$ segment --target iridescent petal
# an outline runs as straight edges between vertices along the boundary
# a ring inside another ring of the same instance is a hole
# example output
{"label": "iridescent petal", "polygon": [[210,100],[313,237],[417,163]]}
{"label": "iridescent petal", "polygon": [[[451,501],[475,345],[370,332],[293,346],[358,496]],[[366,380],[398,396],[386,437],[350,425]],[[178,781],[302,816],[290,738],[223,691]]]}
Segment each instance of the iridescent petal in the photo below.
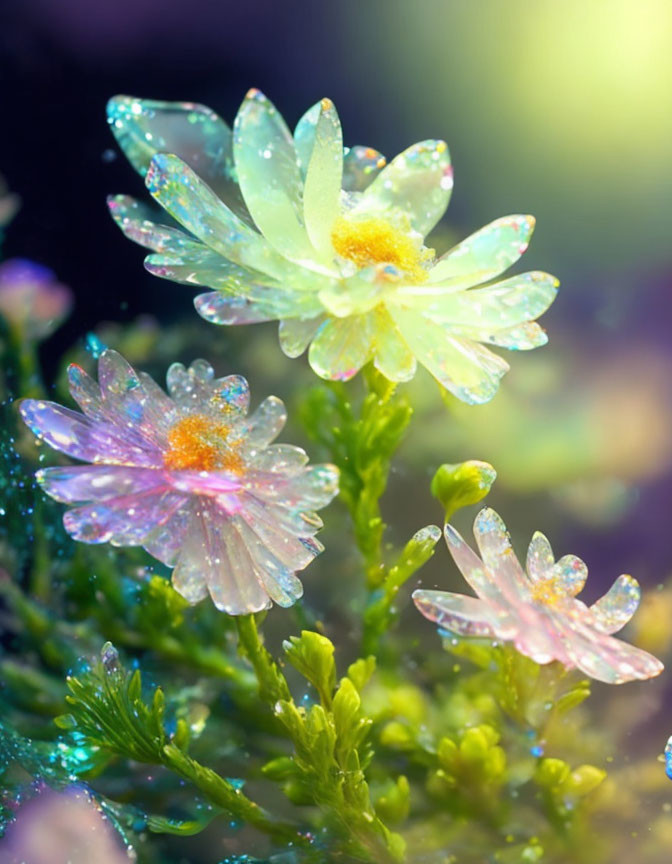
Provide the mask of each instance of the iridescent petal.
{"label": "iridescent petal", "polygon": [[21,402],[20,409],[24,421],[36,436],[46,441],[51,447],[77,459],[98,463],[129,465],[137,465],[143,467],[162,467],[162,458],[160,452],[149,445],[142,447],[129,440],[125,430],[119,430],[109,423],[101,422],[94,423],[83,415],[51,402],[27,399]]}
{"label": "iridescent petal", "polygon": [[316,128],[321,112],[321,101],[310,107],[300,119],[295,128],[293,138],[297,160],[301,174],[304,180],[307,172],[314,145],[316,132]]}
{"label": "iridescent petal", "polygon": [[168,418],[162,417],[160,413],[152,410],[152,404],[146,393],[136,372],[118,352],[108,349],[100,355],[98,367],[98,376],[103,402],[103,409],[109,421],[119,428],[124,429],[128,440],[136,442],[140,446],[144,446],[148,443],[157,448],[165,446],[165,435]]}
{"label": "iridescent petal", "polygon": [[77,541],[95,544],[109,542],[113,545],[142,545],[146,537],[159,525],[167,521],[174,512],[185,504],[187,500],[185,496],[164,486],[158,488],[107,500],[103,503],[91,503],[66,511],[63,520],[66,531]]}
{"label": "iridescent petal", "polygon": [[287,418],[287,413],[284,403],[278,397],[270,396],[265,399],[246,421],[243,432],[247,446],[255,450],[267,447],[280,433],[285,425]]}
{"label": "iridescent petal", "polygon": [[511,328],[535,319],[548,309],[557,294],[558,281],[551,275],[535,271],[521,274],[491,286],[443,294],[435,294],[436,287],[417,287],[400,289],[397,295],[399,301],[411,305],[436,322],[448,325],[460,336],[462,326],[469,333],[475,329],[495,333],[499,330]]}
{"label": "iridescent petal", "polygon": [[471,338],[510,350],[531,350],[546,345],[548,341],[548,336],[545,330],[535,322],[527,322],[519,326],[504,330],[499,330],[494,333],[479,331],[470,334],[464,333]]}
{"label": "iridescent petal", "polygon": [[250,467],[260,472],[267,472],[272,474],[292,475],[299,472],[308,462],[308,456],[302,448],[287,444],[273,444],[259,451],[250,463]]}
{"label": "iridescent petal", "polygon": [[269,311],[266,306],[252,302],[247,298],[232,296],[216,292],[204,293],[194,298],[194,304],[197,311],[202,318],[211,323],[222,325],[239,325],[263,322],[271,320],[277,320],[278,314]]}
{"label": "iridescent petal", "polygon": [[108,196],[107,202],[112,218],[127,238],[142,246],[161,253],[168,252],[177,254],[187,251],[195,252],[207,248],[193,237],[175,227],[163,224],[158,221],[159,213],[127,195]]}
{"label": "iridescent petal", "polygon": [[321,257],[331,259],[334,255],[331,234],[334,223],[340,213],[340,202],[343,165],[343,145],[341,125],[335,107],[329,99],[323,99],[320,104],[320,114],[316,124],[314,142],[305,180],[303,195],[303,206],[304,220],[309,239]]}
{"label": "iridescent petal", "polygon": [[167,372],[167,384],[170,396],[183,406],[207,407],[216,410],[226,409],[245,415],[249,406],[249,387],[245,378],[236,374],[219,379],[214,379],[214,370],[206,360],[195,360],[187,370],[181,363],[173,363]]}
{"label": "iridescent petal", "polygon": [[104,465],[90,466],[53,467],[37,471],[36,479],[44,491],[53,498],[64,503],[73,503],[91,501],[102,501],[161,488],[166,486],[166,479],[159,470],[132,467]]}
{"label": "iridescent petal", "polygon": [[385,157],[375,149],[359,145],[356,145],[348,149],[344,157],[343,170],[343,189],[348,192],[360,192],[367,188],[379,174],[386,164]]}
{"label": "iridescent petal", "polygon": [[[145,537],[142,544],[144,549],[151,555],[170,567],[174,567],[178,558],[184,547],[191,518],[191,502],[185,499],[183,504],[171,510]],[[203,591],[202,596],[206,596],[207,591]]]}
{"label": "iridescent petal", "polygon": [[268,594],[278,605],[286,607],[291,605],[302,596],[303,588],[300,581],[265,545],[261,538],[246,525],[242,523],[239,528],[240,533],[250,557],[254,563],[256,570],[263,582],[264,588]]}
{"label": "iridescent petal", "polygon": [[504,360],[477,343],[451,337],[450,328],[437,324],[413,310],[388,305],[388,309],[408,346],[422,365],[447,389],[463,401],[473,404],[486,402],[493,397],[498,388],[501,377],[510,369]]}
{"label": "iridescent petal", "polygon": [[451,287],[467,287],[485,282],[497,276],[518,260],[527,249],[535,224],[534,217],[527,215],[512,215],[497,219],[473,234],[439,258],[429,272],[428,281],[432,283],[449,281]]}
{"label": "iridescent petal", "polygon": [[618,684],[634,680],[644,680],[660,674],[664,667],[660,661],[645,651],[599,631],[590,629],[584,622],[577,618],[569,618],[551,610],[554,618],[557,633],[563,640],[564,646],[574,665],[591,677],[608,684]]}
{"label": "iridescent petal", "polygon": [[281,349],[285,355],[291,358],[295,358],[303,354],[324,321],[323,315],[318,317],[304,319],[298,318],[290,318],[282,320],[279,325],[279,337]]}
{"label": "iridescent petal", "polygon": [[105,415],[102,403],[102,396],[99,385],[87,374],[83,368],[76,364],[70,364],[67,371],[70,393],[83,411],[91,420],[105,420]]}
{"label": "iridescent petal", "polygon": [[543,581],[549,577],[551,569],[555,563],[555,560],[551,546],[548,540],[544,534],[538,531],[534,533],[528,548],[526,564],[527,573],[533,582]]}
{"label": "iridescent petal", "polygon": [[323,378],[334,380],[348,380],[354,376],[370,357],[373,332],[371,315],[329,319],[322,324],[310,346],[309,355],[309,362],[313,370]]}
{"label": "iridescent petal", "polygon": [[188,527],[184,535],[183,542],[176,565],[172,573],[172,584],[176,591],[190,603],[194,604],[205,598],[208,594],[208,587],[206,579],[206,567],[204,566],[205,546],[202,530],[201,518],[195,505],[189,515]]}
{"label": "iridescent petal", "polygon": [[149,192],[173,218],[214,251],[240,265],[250,267],[275,276],[285,274],[286,266],[261,235],[236,216],[194,172],[179,158],[170,154],[157,154],[152,160],[145,181]]}
{"label": "iridescent petal", "polygon": [[303,187],[293,140],[280,114],[265,96],[257,90],[250,90],[247,95],[236,117],[234,125],[234,156],[238,178],[245,202],[257,226],[272,246],[285,257],[299,262],[312,263],[315,257],[315,251],[310,242],[303,223],[302,191]]}
{"label": "iridescent petal", "polygon": [[565,555],[556,562],[548,575],[554,582],[562,592],[570,596],[576,596],[584,588],[588,573],[588,569],[585,563],[579,557],[572,555]]}
{"label": "iridescent petal", "polygon": [[518,594],[525,599],[529,599],[528,582],[512,547],[510,537],[503,521],[495,511],[486,507],[477,514],[474,524],[474,534],[485,568],[495,575],[500,585],[514,597]]}
{"label": "iridescent petal", "polygon": [[346,279],[332,280],[327,281],[317,295],[320,302],[327,312],[337,317],[342,318],[352,315],[360,316],[377,307],[389,288],[389,281],[385,272],[387,268],[383,265],[376,265],[364,269]]}
{"label": "iridescent petal", "polygon": [[493,619],[492,607],[481,600],[463,595],[445,592],[428,590],[417,590],[412,593],[412,598],[416,606],[423,616],[436,623],[442,628],[458,635],[474,637],[495,637],[495,623]]}
{"label": "iridescent petal", "polygon": [[152,158],[158,152],[175,154],[185,162],[233,209],[243,215],[247,214],[235,178],[232,153],[232,134],[226,123],[206,106],[190,103],[143,100],[127,96],[115,96],[107,103],[108,121],[120,146],[131,163],[143,177],[146,173]]}
{"label": "iridescent petal", "polygon": [[395,157],[365,190],[355,208],[354,212],[381,216],[390,215],[409,219],[412,229],[425,237],[444,214],[448,204],[453,184],[452,170],[447,146],[444,141],[428,140],[414,145]]}
{"label": "iridescent petal", "polygon": [[287,507],[304,510],[313,510],[322,509],[338,494],[339,472],[335,466],[327,464],[308,466],[303,471],[289,479],[282,489],[283,501]]}
{"label": "iridescent petal", "polygon": [[631,575],[620,575],[607,593],[589,608],[594,626],[601,631],[608,634],[617,632],[628,623],[638,608],[641,597],[641,590],[637,581]]}
{"label": "iridescent petal", "polygon": [[388,380],[402,382],[410,380],[414,377],[417,365],[415,357],[408,347],[396,325],[384,307],[380,306],[375,310],[374,321],[374,365]]}
{"label": "iridescent petal", "polygon": [[270,552],[279,561],[291,572],[302,570],[323,550],[322,544],[312,538],[302,539],[288,534],[283,525],[275,519],[275,508],[259,501],[249,495],[240,514],[249,528]]}

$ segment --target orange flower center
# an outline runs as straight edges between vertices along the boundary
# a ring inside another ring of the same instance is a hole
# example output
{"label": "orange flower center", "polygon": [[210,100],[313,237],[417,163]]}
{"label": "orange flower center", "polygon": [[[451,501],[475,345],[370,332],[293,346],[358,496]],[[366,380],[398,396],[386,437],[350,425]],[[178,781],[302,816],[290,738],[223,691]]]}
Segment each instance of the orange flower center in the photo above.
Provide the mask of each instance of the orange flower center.
{"label": "orange flower center", "polygon": [[556,578],[546,578],[535,582],[532,587],[532,598],[534,602],[549,606],[556,606],[561,600],[567,596]]}
{"label": "orange flower center", "polygon": [[228,442],[230,427],[205,415],[192,415],[179,420],[168,432],[168,447],[163,457],[165,467],[172,470],[192,470],[201,471],[224,470],[239,474],[243,469],[243,462],[236,446]]}
{"label": "orange flower center", "polygon": [[427,277],[427,272],[421,264],[433,256],[433,251],[428,249],[419,249],[408,235],[382,219],[374,218],[356,221],[340,218],[335,221],[331,236],[332,243],[337,254],[343,258],[352,261],[361,269],[378,263],[391,264],[416,281],[424,281]]}

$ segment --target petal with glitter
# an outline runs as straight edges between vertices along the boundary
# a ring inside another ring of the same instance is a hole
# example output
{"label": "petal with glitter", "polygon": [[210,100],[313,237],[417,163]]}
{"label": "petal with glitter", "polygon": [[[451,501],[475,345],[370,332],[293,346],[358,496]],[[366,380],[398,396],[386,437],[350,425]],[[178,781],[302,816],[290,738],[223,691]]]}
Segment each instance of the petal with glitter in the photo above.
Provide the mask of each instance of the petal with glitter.
{"label": "petal with glitter", "polygon": [[[184,504],[171,509],[170,513],[157,524],[151,530],[145,537],[142,544],[144,549],[150,554],[169,567],[174,567],[179,556],[184,546],[191,517],[191,505],[185,498]],[[206,596],[208,591],[204,591],[202,596]]]}
{"label": "petal with glitter", "polygon": [[407,344],[418,360],[443,386],[463,401],[474,405],[489,401],[497,391],[501,377],[510,369],[504,360],[477,343],[451,337],[449,329],[412,310],[388,305],[388,309]]}
{"label": "petal with glitter", "polygon": [[284,427],[287,419],[287,413],[284,403],[274,395],[266,398],[252,414],[247,419],[244,429],[245,442],[248,447],[255,449],[265,448],[278,436]]}
{"label": "petal with glitter", "polygon": [[453,593],[429,590],[417,590],[412,593],[412,598],[416,606],[423,616],[437,624],[442,628],[452,633],[464,636],[477,637],[493,637],[495,633],[495,625],[492,608],[481,600],[467,596]]}
{"label": "petal with glitter", "polygon": [[576,596],[584,588],[588,573],[588,569],[585,563],[579,557],[572,555],[565,555],[556,562],[550,571],[548,575],[561,590],[566,594],[570,596]]}
{"label": "petal with glitter", "polygon": [[308,463],[308,456],[302,448],[287,444],[273,444],[259,451],[250,464],[256,471],[284,475],[292,475],[300,471]]}
{"label": "petal with glitter", "polygon": [[472,332],[474,327],[495,333],[501,329],[509,329],[537,318],[547,310],[557,295],[558,280],[551,275],[537,271],[521,274],[491,286],[437,295],[433,286],[402,289],[396,294],[400,301],[411,305],[436,322],[446,324],[459,335],[461,326],[467,328],[467,332]]}
{"label": "petal with glitter", "polygon": [[145,539],[156,527],[169,519],[172,514],[186,503],[186,496],[162,487],[107,500],[103,503],[91,503],[65,511],[63,520],[66,531],[77,541],[95,544],[109,542],[114,545],[142,545]]}
{"label": "petal with glitter", "polygon": [[478,545],[485,568],[496,575],[500,583],[509,593],[513,597],[521,593],[525,599],[529,599],[528,582],[512,547],[510,537],[503,521],[495,511],[487,507],[481,510],[477,515],[474,522],[474,536]]}
{"label": "petal with glitter", "polygon": [[348,149],[344,157],[343,168],[343,189],[348,192],[360,192],[367,188],[379,174],[386,164],[385,157],[375,149],[359,145],[356,145]]}
{"label": "petal with glitter", "polygon": [[375,310],[374,325],[374,365],[389,381],[404,382],[412,379],[415,375],[417,363],[415,358],[389,314],[382,306]]}
{"label": "petal with glitter", "polygon": [[308,169],[315,141],[317,123],[320,117],[321,111],[321,101],[312,106],[302,115],[295,128],[293,136],[295,150],[297,160],[301,174],[304,180]]}
{"label": "petal with glitter", "polygon": [[532,581],[536,582],[545,580],[549,577],[551,569],[555,563],[555,559],[553,553],[550,543],[544,534],[538,531],[533,536],[528,548],[526,563],[527,572]]}
{"label": "petal with glitter", "polygon": [[120,146],[137,171],[144,176],[154,155],[159,152],[175,154],[185,162],[234,210],[245,217],[246,211],[235,178],[232,153],[232,134],[227,124],[213,111],[206,106],[190,103],[144,100],[124,95],[113,97],[107,104],[108,121]]}
{"label": "petal with glitter", "polygon": [[281,348],[284,354],[291,358],[295,358],[303,354],[324,321],[323,315],[312,318],[303,319],[299,318],[290,318],[282,320],[279,325],[279,339]]}
{"label": "petal with glitter", "polygon": [[142,447],[129,440],[124,431],[118,429],[110,423],[100,422],[95,423],[83,415],[51,402],[27,399],[22,401],[20,408],[23,419],[35,435],[44,440],[52,447],[76,459],[99,463],[137,465],[144,467],[162,467],[162,459],[159,451],[148,446]]}
{"label": "petal with glitter", "polygon": [[371,315],[329,319],[321,326],[311,344],[309,352],[309,362],[312,368],[320,377],[333,380],[350,380],[368,360],[371,352],[373,331]]}
{"label": "petal with glitter", "polygon": [[617,632],[628,623],[638,608],[641,597],[641,590],[637,580],[628,575],[620,575],[606,594],[589,608],[594,626],[601,631],[608,634]]}
{"label": "petal with glitter", "polygon": [[236,117],[234,125],[234,155],[237,174],[245,202],[258,228],[274,248],[282,255],[292,260],[309,263],[315,259],[315,251],[310,242],[303,223],[302,191],[303,186],[293,140],[280,114],[265,96],[257,90],[251,90],[247,95]]}
{"label": "petal with glitter", "polygon": [[470,332],[464,331],[464,335],[482,342],[505,348],[509,350],[531,350],[548,344],[548,336],[545,330],[535,322],[527,322],[519,326],[503,330],[499,330],[493,333],[478,330]]}
{"label": "petal with glitter", "polygon": [[341,186],[343,167],[343,146],[341,125],[335,108],[330,99],[323,99],[320,104],[320,113],[316,124],[314,142],[305,180],[303,195],[304,221],[309,238],[319,255],[325,258],[333,258],[334,251],[331,239],[332,226],[340,213]]}
{"label": "petal with glitter", "polygon": [[159,223],[159,211],[155,211],[127,195],[108,196],[107,203],[111,214],[115,222],[127,238],[140,245],[160,253],[168,252],[178,254],[188,251],[194,252],[206,248],[194,237],[172,226]]}
{"label": "petal with glitter", "polygon": [[257,269],[274,276],[283,275],[287,269],[284,261],[275,253],[261,235],[236,216],[194,172],[179,157],[169,154],[157,154],[153,158],[145,179],[146,185],[152,195],[176,221],[214,251],[240,265]]}
{"label": "petal with glitter", "polygon": [[146,469],[122,466],[95,465],[87,466],[51,467],[37,471],[36,478],[42,489],[53,498],[64,503],[74,503],[92,501],[103,501],[114,498],[145,492],[151,489],[158,489],[166,486],[166,481],[161,472],[155,469]]}
{"label": "petal with glitter", "polygon": [[411,228],[425,237],[442,217],[448,205],[453,184],[452,170],[447,146],[444,141],[428,140],[412,146],[394,158],[365,190],[353,212],[374,215],[402,215],[410,220]]}
{"label": "petal with glitter", "polygon": [[76,364],[70,364],[67,371],[70,393],[87,417],[93,420],[105,420],[105,414],[102,402],[102,396],[99,385],[87,374],[83,368]]}
{"label": "petal with glitter", "polygon": [[240,535],[270,598],[283,607],[290,606],[303,595],[303,586],[292,570],[287,567],[269,550],[264,541],[242,521],[239,527]]}
{"label": "petal with glitter", "polygon": [[441,282],[449,282],[451,287],[463,288],[483,283],[497,276],[518,260],[527,249],[535,224],[534,217],[527,215],[512,215],[497,219],[476,232],[438,259],[429,272],[428,281],[432,283]]}

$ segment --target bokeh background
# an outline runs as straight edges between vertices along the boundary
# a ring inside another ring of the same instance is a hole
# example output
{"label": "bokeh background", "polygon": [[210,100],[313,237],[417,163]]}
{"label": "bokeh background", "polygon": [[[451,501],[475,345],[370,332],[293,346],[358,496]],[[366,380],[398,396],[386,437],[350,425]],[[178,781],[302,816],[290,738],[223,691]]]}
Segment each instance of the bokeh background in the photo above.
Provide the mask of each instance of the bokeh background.
{"label": "bokeh background", "polygon": [[[653,597],[672,575],[672,340],[672,51],[672,5],[666,0],[471,0],[342,0],[318,3],[270,0],[113,0],[5,0],[0,6],[0,171],[23,203],[4,239],[3,252],[49,265],[77,296],[74,313],[42,349],[48,370],[102,321],[135,325],[130,336],[115,328],[105,330],[141,362],[153,352],[157,375],[185,346],[205,341],[214,357],[249,376],[258,397],[272,391],[291,402],[302,383],[311,381],[304,362],[283,359],[270,326],[220,331],[195,318],[190,289],[156,279],[142,270],[142,251],[123,239],[106,212],[105,195],[121,191],[142,195],[142,183],[117,151],[105,121],[105,100],[115,93],[207,103],[230,122],[250,85],[264,90],[292,125],[315,100],[328,94],[339,108],[347,143],[372,145],[390,157],[417,139],[446,138],[455,168],[456,186],[447,216],[434,239],[440,251],[492,219],[512,212],[533,213],[538,221],[525,269],[546,269],[562,280],[558,299],[542,321],[552,339],[546,349],[511,357],[513,368],[492,404],[476,408],[443,404],[436,387],[422,375],[412,385],[418,416],[394,475],[385,506],[397,543],[420,525],[440,519],[427,482],[440,462],[477,458],[493,462],[500,475],[491,502],[504,513],[521,551],[534,528],[550,535],[559,553],[573,551],[587,560],[591,573],[586,599],[593,600],[622,572],[632,572]],[[442,551],[423,572],[425,587],[460,583]],[[649,711],[662,749],[665,737],[664,680]],[[307,579],[308,599],[317,602],[321,592]]]}

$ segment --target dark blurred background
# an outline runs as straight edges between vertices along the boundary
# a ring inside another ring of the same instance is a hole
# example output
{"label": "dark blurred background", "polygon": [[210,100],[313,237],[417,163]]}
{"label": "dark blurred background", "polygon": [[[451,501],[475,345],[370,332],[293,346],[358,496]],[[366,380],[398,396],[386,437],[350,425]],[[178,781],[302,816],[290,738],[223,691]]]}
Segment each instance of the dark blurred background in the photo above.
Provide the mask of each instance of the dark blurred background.
{"label": "dark blurred background", "polygon": [[[121,191],[142,195],[142,183],[116,149],[105,121],[105,100],[114,93],[206,103],[230,121],[249,86],[264,89],[292,125],[309,105],[328,94],[340,109],[347,144],[366,143],[391,156],[418,139],[441,136],[449,142],[457,181],[447,218],[435,241],[438,251],[486,222],[511,212],[531,212],[539,220],[525,267],[551,271],[562,281],[561,293],[543,322],[552,337],[549,348],[511,358],[513,369],[491,406],[453,409],[459,423],[448,420],[434,387],[421,376],[413,385],[420,415],[429,419],[408,440],[395,490],[421,497],[430,522],[439,518],[427,496],[426,481],[439,462],[478,457],[493,462],[501,475],[493,501],[509,508],[507,520],[524,541],[536,526],[589,561],[595,594],[621,572],[633,571],[649,589],[668,579],[672,557],[668,525],[672,508],[672,424],[670,318],[672,194],[672,5],[666,0],[537,1],[382,0],[325,2],[118,0],[5,0],[0,6],[0,171],[23,204],[5,237],[4,256],[26,256],[50,267],[77,295],[76,311],[43,349],[49,364],[102,320],[128,322],[148,312],[163,326],[194,319],[191,290],[152,278],[141,269],[142,252],[122,237],[107,214],[104,195]],[[297,374],[305,361],[283,362],[273,337],[257,352],[258,327],[233,336],[244,353],[241,371],[268,377]],[[285,378],[276,387],[284,397],[293,389]],[[447,569],[444,555],[436,576]]]}

